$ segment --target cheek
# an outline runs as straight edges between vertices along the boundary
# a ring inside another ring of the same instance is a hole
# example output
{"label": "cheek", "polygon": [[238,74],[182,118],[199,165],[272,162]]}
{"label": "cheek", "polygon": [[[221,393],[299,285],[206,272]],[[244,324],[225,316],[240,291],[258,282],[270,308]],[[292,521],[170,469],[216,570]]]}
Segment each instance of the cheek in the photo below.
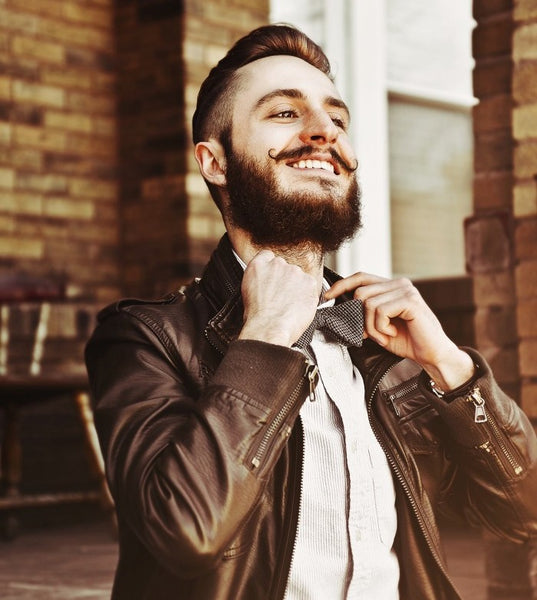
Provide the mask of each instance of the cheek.
{"label": "cheek", "polygon": [[244,143],[243,148],[252,155],[267,157],[268,151],[273,150],[277,153],[290,148],[295,148],[301,144],[298,134],[298,128],[294,124],[286,126],[282,125],[278,127],[268,127],[252,128],[242,139]]}
{"label": "cheek", "polygon": [[352,163],[356,161],[356,156],[353,148],[348,138],[341,136],[338,142],[339,149],[343,158],[348,162]]}

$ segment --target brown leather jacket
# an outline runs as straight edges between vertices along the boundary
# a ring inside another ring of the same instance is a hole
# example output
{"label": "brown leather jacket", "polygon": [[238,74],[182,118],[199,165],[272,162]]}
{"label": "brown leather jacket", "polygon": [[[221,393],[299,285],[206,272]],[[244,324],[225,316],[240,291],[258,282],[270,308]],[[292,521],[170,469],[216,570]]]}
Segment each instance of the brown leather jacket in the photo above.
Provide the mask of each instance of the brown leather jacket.
{"label": "brown leather jacket", "polygon": [[[291,349],[255,341],[234,339],[242,326],[242,307],[239,290],[242,273],[224,236],[200,280],[159,302],[123,301],[105,309],[87,349],[87,363],[95,405],[96,422],[119,519],[120,554],[112,598],[124,600],[232,600],[283,599],[295,538],[300,491],[303,443],[299,410],[310,389],[311,366],[302,355]],[[483,359],[473,353],[478,375],[472,383],[441,400],[432,394],[418,365],[391,355],[368,340],[363,347],[349,350],[364,379],[371,425],[387,455],[396,482],[398,522],[396,548],[401,568],[401,600],[450,600],[459,598],[446,573],[434,513],[454,513],[511,539],[524,541],[537,532],[537,447],[533,429],[518,407],[500,391]],[[483,398],[487,421],[476,423],[474,417]]]}

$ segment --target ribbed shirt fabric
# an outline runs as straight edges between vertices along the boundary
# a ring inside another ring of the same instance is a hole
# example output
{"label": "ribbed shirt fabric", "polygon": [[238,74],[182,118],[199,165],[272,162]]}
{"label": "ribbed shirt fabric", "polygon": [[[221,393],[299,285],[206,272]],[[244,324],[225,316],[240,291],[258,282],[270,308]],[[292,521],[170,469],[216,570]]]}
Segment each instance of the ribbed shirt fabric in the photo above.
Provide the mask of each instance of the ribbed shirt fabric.
{"label": "ribbed shirt fabric", "polygon": [[300,411],[304,432],[304,455],[303,482],[297,535],[285,597],[286,600],[394,600],[398,599],[399,566],[393,547],[397,527],[394,484],[387,460],[370,426],[367,414],[362,377],[351,361],[347,348],[326,338],[323,333],[315,331],[311,347],[320,375],[315,402],[307,400]]}

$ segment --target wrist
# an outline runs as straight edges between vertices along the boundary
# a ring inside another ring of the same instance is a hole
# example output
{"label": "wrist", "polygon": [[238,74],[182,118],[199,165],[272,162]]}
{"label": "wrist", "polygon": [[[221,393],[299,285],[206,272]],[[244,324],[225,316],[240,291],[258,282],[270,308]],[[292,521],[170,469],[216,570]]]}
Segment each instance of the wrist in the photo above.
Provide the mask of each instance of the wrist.
{"label": "wrist", "polygon": [[243,327],[237,339],[246,339],[265,342],[267,343],[289,347],[291,347],[292,342],[288,333],[273,326],[261,326],[246,323]]}
{"label": "wrist", "polygon": [[465,352],[456,347],[456,351],[447,355],[441,360],[434,364],[422,365],[434,385],[434,389],[441,393],[447,393],[461,386],[466,382],[471,380],[475,373],[475,366],[471,357]]}

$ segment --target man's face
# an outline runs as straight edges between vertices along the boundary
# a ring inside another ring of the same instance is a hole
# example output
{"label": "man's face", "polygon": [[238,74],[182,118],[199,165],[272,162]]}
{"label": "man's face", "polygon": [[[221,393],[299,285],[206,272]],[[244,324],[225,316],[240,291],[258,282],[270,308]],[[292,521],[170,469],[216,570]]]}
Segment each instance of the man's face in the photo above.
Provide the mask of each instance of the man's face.
{"label": "man's face", "polygon": [[334,250],[346,239],[352,236],[360,226],[359,189],[355,173],[356,161],[347,136],[349,117],[347,109],[330,80],[320,71],[298,58],[287,56],[275,56],[258,60],[239,70],[241,78],[232,111],[232,128],[229,138],[223,140],[226,153],[226,175],[229,204],[224,209],[232,224],[247,231],[257,246],[292,246],[298,244],[313,244],[323,251]]}

